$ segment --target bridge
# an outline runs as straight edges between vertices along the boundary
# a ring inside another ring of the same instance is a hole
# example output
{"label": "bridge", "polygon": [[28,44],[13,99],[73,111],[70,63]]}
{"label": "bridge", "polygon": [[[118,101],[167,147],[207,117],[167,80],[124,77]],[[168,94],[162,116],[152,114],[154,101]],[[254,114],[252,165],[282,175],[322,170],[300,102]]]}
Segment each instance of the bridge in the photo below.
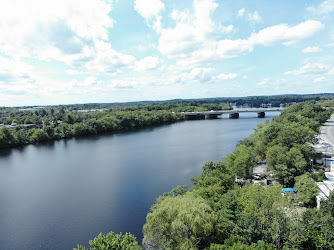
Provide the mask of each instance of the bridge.
{"label": "bridge", "polygon": [[188,112],[182,112],[182,113],[185,117],[186,120],[208,119],[217,119],[219,115],[225,114],[229,114],[229,118],[231,119],[235,119],[239,118],[239,113],[251,112],[256,113],[258,118],[264,118],[265,116],[265,112],[280,112],[284,109],[280,108],[266,108],[264,109],[252,109],[232,110],[227,110],[213,111],[215,110],[208,111]]}

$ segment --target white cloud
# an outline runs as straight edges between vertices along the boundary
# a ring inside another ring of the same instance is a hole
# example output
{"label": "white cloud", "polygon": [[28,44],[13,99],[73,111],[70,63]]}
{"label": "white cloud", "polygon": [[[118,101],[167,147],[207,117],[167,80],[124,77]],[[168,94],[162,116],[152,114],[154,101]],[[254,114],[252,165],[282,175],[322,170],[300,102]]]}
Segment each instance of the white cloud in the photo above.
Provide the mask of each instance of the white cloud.
{"label": "white cloud", "polygon": [[[49,0],[34,0],[30,1],[20,0],[13,0],[0,5],[0,29],[2,33],[0,37],[0,52],[10,57],[20,60],[23,58],[37,58],[41,60],[49,62],[52,60],[63,62],[72,67],[83,67],[94,72],[86,72],[94,74],[97,72],[114,73],[125,67],[132,66],[136,60],[133,56],[121,53],[114,50],[108,41],[108,29],[113,28],[113,21],[110,16],[111,8],[111,1],[105,0],[61,0],[57,1]],[[66,73],[74,75],[79,72],[69,71]]]}
{"label": "white cloud", "polygon": [[244,16],[245,12],[245,8],[241,9],[238,11],[238,12],[237,16],[240,17]]}
{"label": "white cloud", "polygon": [[253,51],[256,45],[260,45],[269,46],[281,43],[287,46],[293,45],[306,39],[311,37],[316,32],[321,30],[324,26],[321,22],[317,21],[307,21],[291,27],[285,24],[282,24],[273,26],[263,29],[256,33],[254,33],[247,39],[242,39],[232,40],[228,39],[222,40],[218,42],[217,50],[217,54],[222,58],[231,58],[236,57],[247,54]]}
{"label": "white cloud", "polygon": [[137,61],[135,67],[137,71],[144,71],[152,69],[155,69],[160,63],[159,57],[148,56],[139,61]]}
{"label": "white cloud", "polygon": [[322,50],[321,48],[317,46],[312,46],[314,47],[307,47],[302,50],[303,53],[312,53],[321,52]]}
{"label": "white cloud", "polygon": [[87,72],[81,71],[70,69],[69,69],[65,71],[67,74],[72,75],[79,75],[84,74]]}
{"label": "white cloud", "polygon": [[305,75],[312,74],[322,74],[328,72],[331,66],[318,63],[307,63],[299,69],[285,72],[285,75],[300,75],[307,74]]}
{"label": "white cloud", "polygon": [[218,75],[217,78],[217,79],[222,80],[228,80],[237,78],[238,75],[235,73],[230,73],[226,74],[222,73]]}
{"label": "white cloud", "polygon": [[317,32],[323,29],[324,25],[320,21],[316,21],[308,20],[297,25],[290,27],[286,24],[281,24],[266,28],[262,30],[257,33],[251,35],[249,39],[253,44],[261,44],[267,46],[272,45],[276,43],[282,43],[287,46],[292,45],[311,37]]}
{"label": "white cloud", "polygon": [[309,11],[314,15],[319,16],[327,15],[334,11],[334,1],[332,0],[326,0],[317,6],[311,6],[306,9]]}
{"label": "white cloud", "polygon": [[30,78],[30,75],[34,68],[31,66],[27,64],[17,60],[13,60],[0,56],[0,83],[5,84],[16,83],[14,82],[20,81],[24,81],[24,82]]}
{"label": "white cloud", "polygon": [[61,0],[57,1],[49,0],[34,0],[30,1],[20,0],[13,0],[0,4],[0,17],[1,15],[0,29],[2,33],[0,37],[0,52],[13,57],[26,57],[34,54],[40,49],[50,46],[59,49],[63,54],[79,53],[85,45],[89,46],[91,39],[101,39],[106,40],[108,37],[108,29],[113,26],[113,21],[109,16],[111,9],[110,5],[107,1],[99,0],[89,0],[85,1],[75,0]]}
{"label": "white cloud", "polygon": [[327,79],[324,77],[319,77],[315,79],[314,78],[314,83],[318,83],[323,81]]}
{"label": "white cloud", "polygon": [[[160,52],[168,56],[181,56],[185,54],[190,53],[198,49],[204,41],[206,41],[208,38],[216,29],[215,25],[211,18],[211,14],[218,6],[218,4],[212,0],[194,0],[193,6],[194,10],[194,15],[184,12],[173,11],[172,16],[179,21],[174,28],[162,29],[158,47]],[[227,28],[231,29],[232,27]]]}
{"label": "white cloud", "polygon": [[118,52],[113,49],[112,50],[111,44],[103,41],[97,40],[95,42],[96,52],[95,53],[94,59],[86,63],[87,70],[91,70],[99,72],[110,73],[114,73],[118,71],[119,69],[133,65],[135,61],[135,58],[131,55],[123,54]]}
{"label": "white cloud", "polygon": [[266,78],[262,80],[261,81],[256,83],[256,87],[265,87],[268,83],[270,80],[270,78]]}
{"label": "white cloud", "polygon": [[183,79],[186,80],[193,80],[198,81],[202,83],[206,82],[210,82],[213,78],[212,73],[216,70],[212,68],[195,68],[189,73],[184,73],[183,75]]}
{"label": "white cloud", "polygon": [[222,40],[218,42],[217,53],[220,57],[225,58],[231,58],[247,54],[253,51],[254,46],[253,45],[249,40],[245,40],[239,39],[235,40],[225,39],[227,40]]}
{"label": "white cloud", "polygon": [[[95,85],[103,83],[101,82],[103,81],[99,80],[94,76],[87,76],[83,81],[79,81],[75,79],[70,82],[72,88],[82,88],[82,87],[86,88],[90,88],[94,86]],[[71,89],[71,93],[73,90],[74,89]]]}
{"label": "white cloud", "polygon": [[165,7],[164,3],[159,0],[135,0],[135,4],[134,7],[137,12],[159,33],[160,33],[162,29],[162,25],[161,21],[162,17],[161,17],[160,13]]}
{"label": "white cloud", "polygon": [[252,12],[254,13],[248,13],[247,15],[247,19],[252,22],[258,22],[256,23],[262,22],[262,18],[257,11]]}
{"label": "white cloud", "polygon": [[159,0],[135,0],[135,10],[142,16],[146,19],[150,19],[159,16],[160,12],[165,8],[165,5]]}
{"label": "white cloud", "polygon": [[220,32],[228,34],[234,31],[235,29],[233,25],[231,24],[227,26],[225,26],[221,25],[219,29]]}

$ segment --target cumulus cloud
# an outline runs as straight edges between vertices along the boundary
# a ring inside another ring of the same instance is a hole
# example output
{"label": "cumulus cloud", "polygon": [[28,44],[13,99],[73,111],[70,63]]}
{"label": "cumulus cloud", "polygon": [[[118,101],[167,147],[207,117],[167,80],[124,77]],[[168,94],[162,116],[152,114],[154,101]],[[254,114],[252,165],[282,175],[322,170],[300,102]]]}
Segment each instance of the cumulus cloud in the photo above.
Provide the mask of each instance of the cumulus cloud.
{"label": "cumulus cloud", "polygon": [[162,28],[161,17],[160,13],[165,7],[164,3],[159,0],[135,0],[135,4],[134,7],[137,12],[158,32],[161,32]]}
{"label": "cumulus cloud", "polygon": [[144,71],[154,69],[160,64],[160,60],[159,57],[148,56],[136,62],[135,69],[138,71]]}
{"label": "cumulus cloud", "polygon": [[254,33],[247,39],[241,39],[233,40],[227,39],[219,41],[217,48],[217,53],[220,57],[225,58],[231,58],[247,54],[253,51],[255,46],[258,45],[270,46],[281,43],[286,46],[290,46],[307,39],[314,35],[317,32],[323,29],[324,25],[318,21],[307,21],[291,27],[285,24],[276,25],[263,29],[256,33]]}
{"label": "cumulus cloud", "polygon": [[159,15],[161,11],[165,8],[164,4],[159,0],[135,0],[135,10],[146,19],[150,19],[155,17]]}
{"label": "cumulus cloud", "polygon": [[230,73],[226,74],[222,73],[218,75],[217,78],[217,79],[222,80],[228,80],[237,78],[238,75],[235,73]]}
{"label": "cumulus cloud", "polygon": [[259,44],[267,46],[272,45],[276,43],[282,43],[287,46],[292,45],[311,37],[317,32],[323,29],[324,25],[320,21],[316,21],[308,20],[297,25],[290,27],[286,24],[282,24],[269,27],[262,30],[257,33],[252,34],[249,39],[251,43],[255,44]]}
{"label": "cumulus cloud", "polygon": [[101,39],[106,40],[108,37],[108,29],[113,26],[113,21],[109,16],[111,9],[109,2],[101,0],[89,0],[85,1],[75,0],[61,0],[57,1],[47,0],[33,0],[31,1],[19,0],[6,1],[6,4],[1,4],[0,13],[1,18],[0,27],[2,34],[0,37],[0,52],[10,56],[21,57],[26,57],[35,54],[41,47],[52,46],[58,49],[65,54],[80,53],[84,45],[89,45],[92,39]]}
{"label": "cumulus cloud", "polygon": [[95,45],[96,49],[94,59],[90,61],[85,64],[88,70],[91,70],[99,72],[110,73],[114,73],[121,69],[121,68],[128,67],[134,65],[135,61],[135,58],[131,55],[123,54],[118,52],[113,49],[112,50],[111,44],[100,40],[96,40]]}
{"label": "cumulus cloud", "polygon": [[0,56],[0,84],[3,84],[8,85],[14,83],[20,83],[24,84],[31,80],[31,73],[34,69],[33,66],[27,64],[23,62],[16,60],[9,59],[4,57]]}
{"label": "cumulus cloud", "polygon": [[240,17],[244,16],[246,10],[245,9],[244,7],[242,10],[241,8],[238,12],[237,16]]}
{"label": "cumulus cloud", "polygon": [[322,74],[328,72],[328,71],[330,68],[330,66],[319,63],[307,63],[299,69],[285,72],[285,75],[294,75],[313,74]]}
{"label": "cumulus cloud", "polygon": [[254,11],[253,13],[248,13],[247,15],[247,19],[252,22],[258,22],[256,23],[262,22],[262,18],[259,14],[258,11]]}
{"label": "cumulus cloud", "polygon": [[322,50],[323,49],[317,46],[312,46],[314,47],[307,47],[302,50],[303,53],[312,53],[321,52]]}
{"label": "cumulus cloud", "polygon": [[327,15],[333,12],[334,10],[334,1],[332,0],[325,0],[317,6],[311,6],[306,9],[311,12],[313,15],[320,16]]}
{"label": "cumulus cloud", "polygon": [[262,18],[258,12],[259,11],[250,12],[245,10],[247,9],[243,8],[238,11],[237,16],[238,18],[246,16],[244,17],[249,21],[254,23],[258,23],[262,22]]}
{"label": "cumulus cloud", "polygon": [[323,81],[327,79],[324,77],[319,77],[315,79],[314,78],[314,83],[318,83]]}
{"label": "cumulus cloud", "polygon": [[[121,53],[113,49],[108,39],[108,29],[113,28],[113,21],[110,16],[111,8],[111,1],[107,0],[61,0],[57,1],[47,0],[34,0],[30,1],[18,0],[14,0],[0,5],[0,12],[1,18],[0,27],[2,34],[0,37],[0,52],[10,57],[20,60],[23,58],[37,58],[40,60],[48,62],[52,60],[63,62],[72,67],[82,67],[95,72],[113,73],[118,72],[123,68],[134,65],[135,59],[133,56]],[[149,15],[146,11],[144,14]]]}
{"label": "cumulus cloud", "polygon": [[217,53],[220,57],[225,58],[231,58],[247,54],[253,51],[254,47],[254,45],[248,40],[239,39],[235,40],[226,39],[218,42]]}
{"label": "cumulus cloud", "polygon": [[65,70],[66,73],[70,75],[74,75],[72,76],[77,75],[81,75],[87,73],[83,71],[81,71],[70,69],[67,70]]}
{"label": "cumulus cloud", "polygon": [[[159,43],[158,47],[160,52],[168,56],[173,56],[182,54],[189,53],[200,48],[201,44],[215,31],[215,25],[211,17],[212,12],[218,7],[218,4],[212,0],[194,0],[193,7],[194,11],[193,15],[185,12],[172,11],[172,16],[178,20],[177,25],[173,28],[162,29],[161,34],[159,39]],[[233,29],[231,26],[226,29]]]}
{"label": "cumulus cloud", "polygon": [[270,79],[271,78],[266,78],[262,80],[261,81],[256,83],[256,87],[264,87],[269,83]]}
{"label": "cumulus cloud", "polygon": [[198,81],[202,83],[211,81],[213,79],[213,75],[211,74],[216,70],[212,68],[193,68],[190,73],[184,73],[183,78],[185,80],[193,80]]}

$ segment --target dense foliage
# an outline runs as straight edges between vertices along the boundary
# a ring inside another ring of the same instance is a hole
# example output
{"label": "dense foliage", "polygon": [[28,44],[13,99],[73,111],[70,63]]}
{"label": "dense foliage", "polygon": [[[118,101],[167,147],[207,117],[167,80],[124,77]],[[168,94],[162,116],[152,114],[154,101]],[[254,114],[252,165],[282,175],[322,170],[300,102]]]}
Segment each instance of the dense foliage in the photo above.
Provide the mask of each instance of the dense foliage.
{"label": "dense foliage", "polygon": [[[9,128],[2,125],[0,128],[0,148],[17,146],[26,144],[77,136],[97,134],[109,132],[122,131],[144,127],[153,126],[171,123],[183,120],[184,118],[180,112],[191,111],[197,111],[231,109],[230,105],[225,103],[206,101],[181,101],[179,102],[168,102],[147,104],[143,103],[132,105],[95,104],[48,106],[44,107],[6,108],[0,108],[0,115],[1,121],[5,125],[17,124],[17,126]],[[28,130],[23,126],[27,124],[34,124],[35,128]]]}
{"label": "dense foliage", "polygon": [[[0,127],[0,147],[7,147],[57,139],[68,138],[75,136],[98,134],[102,133],[128,130],[138,128],[166,124],[178,121],[183,120],[183,115],[167,111],[147,111],[97,112],[86,113],[70,112],[61,114],[61,109],[59,113],[55,113],[43,119],[43,127],[27,130],[22,126],[18,126],[13,129],[8,128],[5,126]],[[24,117],[21,118],[17,117],[16,120],[20,121],[28,119]]]}
{"label": "dense foliage", "polygon": [[[95,239],[90,241],[89,243],[91,247],[90,249],[93,250],[105,250],[109,249],[126,250],[137,250],[141,249],[138,245],[136,238],[132,235],[128,233],[124,235],[120,234],[115,234],[111,232],[105,235],[101,233]],[[86,250],[86,248],[80,245],[79,244],[77,249],[74,250]]]}

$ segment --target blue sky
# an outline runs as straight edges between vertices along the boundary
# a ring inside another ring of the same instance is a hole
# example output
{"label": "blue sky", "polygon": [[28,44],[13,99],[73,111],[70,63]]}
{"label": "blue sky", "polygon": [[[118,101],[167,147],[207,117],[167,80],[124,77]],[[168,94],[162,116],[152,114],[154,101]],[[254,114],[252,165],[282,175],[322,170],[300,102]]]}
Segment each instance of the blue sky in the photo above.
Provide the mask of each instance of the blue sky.
{"label": "blue sky", "polygon": [[98,102],[124,102],[129,101],[238,96],[334,92],[334,0],[282,0],[278,1],[258,0],[251,1],[219,0],[63,0],[12,0],[0,2],[0,106],[43,105]]}

